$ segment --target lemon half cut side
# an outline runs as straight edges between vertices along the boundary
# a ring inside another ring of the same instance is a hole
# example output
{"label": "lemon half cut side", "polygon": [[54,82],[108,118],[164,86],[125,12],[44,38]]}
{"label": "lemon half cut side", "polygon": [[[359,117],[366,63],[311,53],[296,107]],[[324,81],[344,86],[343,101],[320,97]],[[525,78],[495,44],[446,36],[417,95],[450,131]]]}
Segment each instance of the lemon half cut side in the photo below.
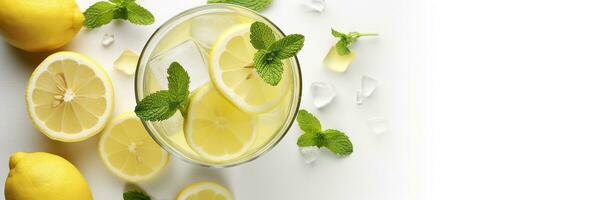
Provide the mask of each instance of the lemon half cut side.
{"label": "lemon half cut side", "polygon": [[28,114],[36,128],[51,139],[67,142],[74,142],[84,140],[98,133],[103,129],[112,113],[114,106],[114,92],[110,78],[102,67],[90,58],[74,52],[58,52],[47,57],[33,72],[28,82],[25,95]]}

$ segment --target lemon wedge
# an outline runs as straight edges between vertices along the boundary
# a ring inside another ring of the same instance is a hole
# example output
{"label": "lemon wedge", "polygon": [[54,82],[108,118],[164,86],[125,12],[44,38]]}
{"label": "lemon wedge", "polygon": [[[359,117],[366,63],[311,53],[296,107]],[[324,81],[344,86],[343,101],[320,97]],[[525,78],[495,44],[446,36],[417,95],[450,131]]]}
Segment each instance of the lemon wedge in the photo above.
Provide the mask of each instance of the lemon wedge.
{"label": "lemon wedge", "polygon": [[100,132],[106,124],[113,110],[114,104],[114,96],[111,81],[107,74],[99,64],[84,55],[72,52],[58,52],[47,57],[35,70],[29,79],[26,91],[26,102],[28,114],[36,128],[51,139],[67,142],[72,142],[84,140]]}
{"label": "lemon wedge", "polygon": [[255,141],[256,131],[255,125],[256,121],[255,117],[238,109],[209,84],[207,84],[195,92],[192,96],[188,107],[186,119],[184,124],[187,143],[198,155],[212,162],[225,162],[239,157],[246,152]]}
{"label": "lemon wedge", "polygon": [[127,181],[136,182],[149,179],[159,173],[167,165],[169,158],[169,154],[160,147],[147,133],[140,120],[133,112],[127,112],[119,115],[111,122],[105,130],[99,142],[99,153],[104,163],[111,172]]}
{"label": "lemon wedge", "polygon": [[[283,77],[277,86],[272,86],[263,81],[252,66],[252,60],[256,51],[252,46],[250,42],[250,23],[246,23],[233,26],[220,36],[214,46],[210,54],[209,61],[209,70],[210,76],[216,88],[228,99],[235,105],[246,112],[257,113],[267,112],[278,104],[288,91],[291,79],[287,67],[284,71]],[[284,60],[284,67],[289,65]]]}
{"label": "lemon wedge", "polygon": [[176,200],[233,200],[233,195],[224,187],[218,184],[211,182],[198,182],[188,186],[179,193]]}

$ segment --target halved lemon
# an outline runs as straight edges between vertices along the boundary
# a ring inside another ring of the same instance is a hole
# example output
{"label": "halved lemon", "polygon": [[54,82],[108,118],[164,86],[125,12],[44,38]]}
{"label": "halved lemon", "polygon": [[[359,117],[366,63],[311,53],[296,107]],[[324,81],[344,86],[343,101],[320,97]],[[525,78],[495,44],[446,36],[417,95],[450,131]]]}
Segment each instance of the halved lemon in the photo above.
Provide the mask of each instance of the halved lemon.
{"label": "halved lemon", "polygon": [[114,105],[114,96],[111,81],[107,74],[101,66],[91,59],[83,55],[72,52],[58,52],[47,57],[35,70],[29,79],[26,91],[26,102],[28,114],[36,128],[51,139],[67,142],[72,142],[84,140],[98,133],[103,129],[112,113]]}
{"label": "halved lemon", "polygon": [[207,84],[195,92],[192,96],[188,107],[186,119],[184,124],[187,143],[198,155],[212,162],[223,162],[238,158],[247,151],[255,141],[256,131],[255,125],[256,121],[254,116],[237,108],[224,97],[211,85]]}
{"label": "halved lemon", "polygon": [[169,154],[160,147],[149,135],[143,126],[139,118],[132,112],[127,112],[119,115],[111,121],[105,130],[99,142],[99,153],[104,163],[111,172],[120,177],[128,181],[135,182],[149,179],[162,171],[167,164],[169,159]]}
{"label": "halved lemon", "polygon": [[211,182],[198,182],[188,186],[179,193],[176,200],[233,200],[233,195],[229,191],[229,190],[222,186],[218,184]]}
{"label": "halved lemon", "polygon": [[291,77],[286,66],[290,66],[284,61],[284,73],[282,78],[277,86],[272,86],[263,81],[252,66],[253,58],[256,51],[252,46],[250,42],[250,23],[233,26],[219,37],[210,54],[209,67],[210,76],[217,89],[235,105],[246,112],[259,113],[268,111],[278,104],[287,92],[290,84]]}

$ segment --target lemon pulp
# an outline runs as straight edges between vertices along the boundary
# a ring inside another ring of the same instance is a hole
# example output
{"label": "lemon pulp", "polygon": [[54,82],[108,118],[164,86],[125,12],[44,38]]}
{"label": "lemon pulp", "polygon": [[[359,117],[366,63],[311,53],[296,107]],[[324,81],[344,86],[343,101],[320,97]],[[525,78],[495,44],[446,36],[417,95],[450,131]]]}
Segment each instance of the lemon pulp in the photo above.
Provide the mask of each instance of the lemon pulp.
{"label": "lemon pulp", "polygon": [[52,139],[69,142],[83,140],[99,132],[105,125],[113,110],[113,90],[110,79],[102,68],[89,58],[80,54],[69,52],[58,52],[45,59],[33,73],[29,81],[26,92],[26,101],[29,115],[36,127],[43,133]]}
{"label": "lemon pulp", "polygon": [[255,126],[256,120],[254,116],[240,110],[232,104],[215,89],[209,83],[194,93],[191,98],[186,118],[185,127],[186,140],[191,148],[200,156],[212,162],[223,162],[235,159],[245,153],[254,142],[256,134],[256,130]]}
{"label": "lemon pulp", "polygon": [[103,161],[112,172],[123,179],[134,182],[148,179],[152,177],[162,170],[166,165],[169,159],[169,155],[150,137],[137,116],[131,112],[121,114],[114,119],[106,129],[99,142],[99,152]]}

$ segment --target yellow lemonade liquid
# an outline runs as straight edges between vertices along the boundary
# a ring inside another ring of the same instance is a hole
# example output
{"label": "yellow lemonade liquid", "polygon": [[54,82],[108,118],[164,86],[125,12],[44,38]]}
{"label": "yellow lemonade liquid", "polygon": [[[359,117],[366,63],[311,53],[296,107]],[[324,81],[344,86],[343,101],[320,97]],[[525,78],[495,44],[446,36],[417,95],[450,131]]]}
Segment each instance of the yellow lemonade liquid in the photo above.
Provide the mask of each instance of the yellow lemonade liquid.
{"label": "yellow lemonade liquid", "polygon": [[[242,9],[231,6],[219,6],[224,8],[219,11],[203,13],[193,16],[173,19],[166,23],[172,23],[158,39],[152,49],[148,44],[143,53],[150,53],[142,77],[142,94],[146,96],[157,91],[167,89],[167,68],[171,62],[179,62],[186,70],[190,77],[190,89],[191,95],[202,88],[214,85],[213,80],[208,71],[213,63],[209,63],[212,52],[220,38],[235,28],[242,26],[248,26],[255,21],[262,21],[268,24],[272,29],[276,28],[268,22],[254,13],[247,12]],[[182,157],[200,164],[211,166],[225,166],[234,164],[254,158],[272,146],[279,140],[289,127],[291,119],[297,109],[297,103],[299,96],[295,86],[297,67],[297,60],[284,61],[284,72],[283,79],[288,79],[287,89],[277,104],[263,112],[245,112],[254,117],[255,139],[250,141],[248,150],[238,156],[221,160],[212,160],[202,155],[189,145],[184,125],[187,114],[179,111],[172,117],[166,120],[158,122],[145,122],[150,132],[159,144],[167,150]],[[212,141],[214,145],[232,145],[222,141]],[[278,38],[282,37],[280,31],[274,31]],[[253,76],[258,76],[254,69]],[[242,63],[247,66],[253,63]]]}

